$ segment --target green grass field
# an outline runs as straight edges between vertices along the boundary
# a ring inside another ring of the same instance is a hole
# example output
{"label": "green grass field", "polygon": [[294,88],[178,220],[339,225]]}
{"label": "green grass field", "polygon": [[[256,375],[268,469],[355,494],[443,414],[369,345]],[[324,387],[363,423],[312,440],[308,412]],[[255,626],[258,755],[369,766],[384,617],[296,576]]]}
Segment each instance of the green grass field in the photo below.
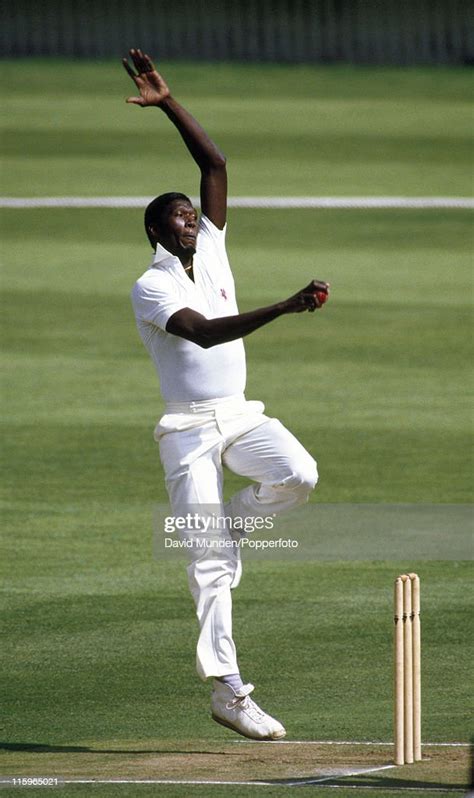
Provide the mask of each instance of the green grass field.
{"label": "green grass field", "polygon": [[[307,748],[294,757],[283,747],[282,768],[209,720],[208,689],[194,674],[194,648],[197,628],[182,566],[152,560],[152,506],[166,500],[160,463],[151,432],[163,406],[154,371],[135,329],[128,292],[150,259],[140,210],[3,210],[4,468],[4,710],[1,726],[3,774],[209,778],[240,780],[310,775],[320,765],[342,764],[340,750]],[[228,244],[242,311],[286,297],[314,277],[331,281],[332,298],[321,313],[282,318],[247,339],[248,397],[264,399],[268,412],[285,422],[318,459],[321,477],[314,503],[467,503],[471,501],[470,372],[471,213],[460,210],[230,210]],[[235,632],[244,678],[257,684],[256,699],[285,722],[289,740],[389,740],[391,735],[391,580],[404,569],[417,570],[423,581],[423,737],[431,742],[468,741],[472,623],[472,567],[468,561],[414,561],[405,549],[396,562],[248,562],[242,583],[235,593]],[[162,68],[177,96],[198,116],[228,155],[232,195],[468,195],[470,191],[468,73],[461,70],[352,70],[346,69],[169,65]],[[14,196],[153,195],[173,188],[196,195],[199,178],[174,129],[153,109],[143,111],[123,104],[130,87],[119,63],[3,62],[5,105],[3,195]],[[467,778],[463,748],[443,758],[437,749],[426,763],[353,780],[358,795],[390,796],[392,787],[442,787],[455,795]],[[77,786],[59,794],[202,796],[294,795],[294,787]],[[390,762],[390,750],[352,750],[346,762],[371,765]],[[227,495],[245,483],[228,473]],[[337,798],[355,793],[341,785]]]}

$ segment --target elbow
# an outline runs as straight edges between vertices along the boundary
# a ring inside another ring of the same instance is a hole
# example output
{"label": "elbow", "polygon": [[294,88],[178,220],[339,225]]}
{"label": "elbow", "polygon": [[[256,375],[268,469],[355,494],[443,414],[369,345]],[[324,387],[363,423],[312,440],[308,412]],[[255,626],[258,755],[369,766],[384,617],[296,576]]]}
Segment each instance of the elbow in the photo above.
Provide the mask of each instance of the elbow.
{"label": "elbow", "polygon": [[201,334],[195,337],[194,341],[199,347],[204,349],[208,349],[214,346],[214,342],[210,336],[205,334]]}
{"label": "elbow", "polygon": [[203,349],[208,349],[212,347],[218,343],[215,338],[215,335],[207,319],[207,323],[199,326],[199,329],[194,331],[193,342]]}
{"label": "elbow", "polygon": [[184,339],[204,349],[208,349],[216,344],[215,335],[211,321],[193,311],[187,309],[173,315],[166,326],[166,332]]}
{"label": "elbow", "polygon": [[212,161],[209,167],[211,171],[217,171],[215,172],[224,171],[225,173],[227,160],[225,156],[220,152],[218,152],[213,155]]}
{"label": "elbow", "polygon": [[206,317],[197,318],[193,325],[192,336],[191,340],[198,346],[203,349],[208,349],[214,345],[214,337],[215,339],[212,320],[207,319]]}

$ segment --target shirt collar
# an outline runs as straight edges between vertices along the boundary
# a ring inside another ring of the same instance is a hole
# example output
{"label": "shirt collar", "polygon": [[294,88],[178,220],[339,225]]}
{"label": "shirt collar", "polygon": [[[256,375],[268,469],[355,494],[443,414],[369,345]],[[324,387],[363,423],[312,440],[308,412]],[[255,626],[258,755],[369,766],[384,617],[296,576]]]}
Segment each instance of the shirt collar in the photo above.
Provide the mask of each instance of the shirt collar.
{"label": "shirt collar", "polygon": [[177,257],[173,255],[158,242],[156,246],[156,249],[151,262],[150,268],[156,268],[177,265],[181,266],[181,263]]}

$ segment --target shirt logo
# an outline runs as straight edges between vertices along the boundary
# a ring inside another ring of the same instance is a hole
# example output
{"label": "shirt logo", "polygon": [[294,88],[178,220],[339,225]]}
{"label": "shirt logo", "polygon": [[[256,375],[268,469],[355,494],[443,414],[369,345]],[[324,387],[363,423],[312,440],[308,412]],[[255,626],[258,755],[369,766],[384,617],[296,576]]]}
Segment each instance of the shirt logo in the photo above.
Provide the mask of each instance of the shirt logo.
{"label": "shirt logo", "polygon": [[227,300],[227,297],[225,289],[221,288],[220,291],[222,297],[226,300]]}

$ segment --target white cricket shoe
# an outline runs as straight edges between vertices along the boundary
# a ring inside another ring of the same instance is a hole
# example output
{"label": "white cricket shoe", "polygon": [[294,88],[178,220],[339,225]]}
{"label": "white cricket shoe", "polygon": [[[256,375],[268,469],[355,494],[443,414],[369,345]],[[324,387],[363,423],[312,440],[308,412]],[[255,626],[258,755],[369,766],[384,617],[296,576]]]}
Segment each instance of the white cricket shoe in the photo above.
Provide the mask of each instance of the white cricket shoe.
{"label": "white cricket shoe", "polygon": [[252,684],[245,685],[235,693],[231,686],[214,679],[214,687],[211,698],[212,718],[217,722],[231,729],[248,738],[256,740],[276,740],[282,738],[286,735],[285,728],[275,719],[261,710],[259,706],[248,696],[255,689]]}

